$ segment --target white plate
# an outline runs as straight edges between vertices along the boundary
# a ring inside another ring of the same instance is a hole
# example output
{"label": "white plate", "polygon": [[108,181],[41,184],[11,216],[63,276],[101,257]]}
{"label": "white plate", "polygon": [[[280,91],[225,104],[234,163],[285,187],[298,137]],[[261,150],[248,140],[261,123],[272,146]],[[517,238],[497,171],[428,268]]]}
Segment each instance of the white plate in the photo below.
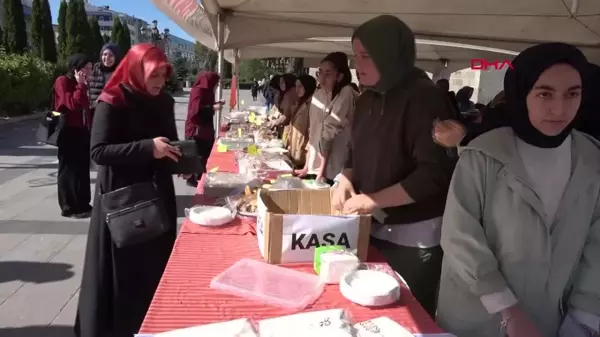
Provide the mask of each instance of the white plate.
{"label": "white plate", "polygon": [[278,148],[272,147],[270,148],[265,148],[260,151],[262,151],[268,153],[275,153],[282,154],[290,152],[288,150],[283,148]]}
{"label": "white plate", "polygon": [[400,297],[400,285],[394,277],[382,271],[368,270],[358,270],[345,274],[340,281],[340,291],[345,298],[357,304],[364,306],[385,306],[397,302]]}
{"label": "white plate", "polygon": [[233,220],[234,216],[230,209],[225,207],[213,206],[195,206],[189,209],[185,209],[185,213],[189,220],[196,224],[206,226],[221,226],[227,224]]}

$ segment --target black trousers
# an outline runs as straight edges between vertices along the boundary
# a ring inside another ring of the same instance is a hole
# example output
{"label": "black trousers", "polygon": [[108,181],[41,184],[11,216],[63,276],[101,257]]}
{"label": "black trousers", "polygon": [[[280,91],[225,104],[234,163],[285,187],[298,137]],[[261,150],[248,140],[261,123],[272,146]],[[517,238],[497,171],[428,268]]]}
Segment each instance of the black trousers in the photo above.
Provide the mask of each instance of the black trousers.
{"label": "black trousers", "polygon": [[78,128],[66,127],[61,130],[58,141],[58,158],[59,162],[58,169],[58,201],[63,215],[68,216],[89,211],[91,198],[90,183],[90,134],[88,130],[83,128]]}
{"label": "black trousers", "polygon": [[438,246],[430,248],[423,248],[403,246],[397,245],[387,241],[381,240],[371,237],[371,243],[384,255],[392,269],[402,276],[415,297],[432,318],[435,318],[435,314],[437,307],[437,301],[443,254],[442,248]]}

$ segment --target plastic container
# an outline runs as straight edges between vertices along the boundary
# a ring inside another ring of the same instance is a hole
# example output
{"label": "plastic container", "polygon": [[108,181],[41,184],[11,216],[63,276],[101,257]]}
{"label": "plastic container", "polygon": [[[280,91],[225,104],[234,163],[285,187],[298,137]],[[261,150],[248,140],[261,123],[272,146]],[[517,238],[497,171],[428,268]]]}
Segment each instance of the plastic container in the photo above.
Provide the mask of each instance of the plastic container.
{"label": "plastic container", "polygon": [[323,293],[324,285],[316,275],[301,272],[255,260],[247,259],[241,259],[222,273],[216,276],[211,282],[210,287],[239,296],[258,301],[271,305],[296,310],[301,310],[316,300]]}

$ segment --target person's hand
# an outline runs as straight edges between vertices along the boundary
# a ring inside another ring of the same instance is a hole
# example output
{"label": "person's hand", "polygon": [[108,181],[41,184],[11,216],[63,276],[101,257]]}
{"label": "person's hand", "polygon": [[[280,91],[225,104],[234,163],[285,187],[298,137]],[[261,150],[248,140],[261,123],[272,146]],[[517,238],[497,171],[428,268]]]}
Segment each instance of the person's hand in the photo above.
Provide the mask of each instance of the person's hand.
{"label": "person's hand", "polygon": [[362,215],[367,214],[372,214],[377,207],[377,205],[373,199],[369,195],[365,194],[359,194],[353,196],[347,200],[344,204],[343,209],[343,214],[358,214]]}
{"label": "person's hand", "polygon": [[308,169],[306,168],[302,168],[304,169],[294,170],[293,170],[292,174],[300,178],[302,178],[308,175]]}
{"label": "person's hand", "polygon": [[332,196],[332,203],[333,209],[342,212],[344,208],[344,204],[345,204],[347,200],[356,195],[354,188],[351,181],[346,177],[342,174],[335,187]]}
{"label": "person's hand", "polygon": [[442,121],[436,120],[434,123],[432,133],[433,140],[438,144],[447,148],[451,148],[459,146],[461,141],[466,135],[466,128],[462,124],[457,121],[453,120],[448,120]]}
{"label": "person's hand", "polygon": [[169,139],[165,137],[158,137],[153,139],[153,154],[154,158],[159,159],[167,157],[177,162],[181,154],[180,149],[176,147],[169,144]]}
{"label": "person's hand", "polygon": [[86,71],[82,69],[83,70],[76,70],[75,69],[74,74],[76,81],[80,84],[87,84],[87,73]]}
{"label": "person's hand", "polygon": [[528,317],[526,313],[516,306],[511,307],[502,311],[503,319],[507,320],[506,331],[506,337],[542,337],[541,333],[537,327],[529,317]]}
{"label": "person's hand", "polygon": [[220,101],[216,102],[213,106],[213,110],[216,111],[221,111],[225,102],[223,101]]}

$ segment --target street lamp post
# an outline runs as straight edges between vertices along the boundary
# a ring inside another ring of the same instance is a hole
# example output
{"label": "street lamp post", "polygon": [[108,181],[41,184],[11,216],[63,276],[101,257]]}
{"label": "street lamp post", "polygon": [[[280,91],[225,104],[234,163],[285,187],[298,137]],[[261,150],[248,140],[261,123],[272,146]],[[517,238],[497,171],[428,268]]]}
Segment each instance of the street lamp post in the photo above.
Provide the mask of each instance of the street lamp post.
{"label": "street lamp post", "polygon": [[[156,46],[160,48],[164,51],[167,56],[169,55],[168,50],[168,43],[170,32],[168,28],[164,29],[163,33],[160,32],[158,28],[158,20],[153,20],[151,25],[141,28],[141,33],[145,40],[145,41],[149,41]],[[162,40],[162,46],[160,45]]]}

